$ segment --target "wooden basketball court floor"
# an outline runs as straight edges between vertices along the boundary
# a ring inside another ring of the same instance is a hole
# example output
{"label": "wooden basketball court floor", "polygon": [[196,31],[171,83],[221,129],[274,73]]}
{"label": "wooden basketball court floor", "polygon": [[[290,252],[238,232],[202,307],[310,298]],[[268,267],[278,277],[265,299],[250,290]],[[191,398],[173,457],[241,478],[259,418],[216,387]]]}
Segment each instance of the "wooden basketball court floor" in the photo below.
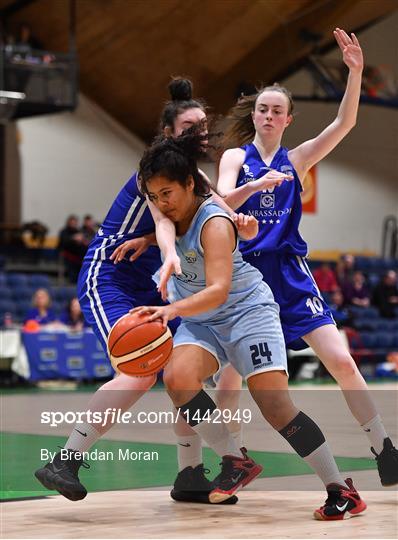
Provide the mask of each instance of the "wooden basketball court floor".
{"label": "wooden basketball court floor", "polygon": [[[250,408],[253,415],[251,422],[243,426],[244,442],[253,457],[265,467],[262,476],[247,489],[239,493],[239,503],[233,506],[198,505],[171,501],[169,491],[177,471],[173,433],[171,424],[115,425],[95,447],[114,456],[119,449],[137,455],[139,451],[157,453],[159,458],[149,461],[90,461],[91,470],[81,470],[80,477],[90,493],[83,501],[73,502],[43,489],[33,476],[33,471],[44,463],[40,453],[43,448],[56,452],[58,444],[62,446],[73,425],[65,423],[55,428],[39,422],[41,411],[84,411],[89,397],[86,392],[9,392],[2,397],[2,476],[1,538],[305,538],[398,538],[397,488],[381,488],[367,440],[352,417],[337,387],[329,386],[302,386],[292,390],[294,402],[317,421],[326,435],[344,478],[351,477],[369,507],[363,514],[340,522],[320,522],[313,519],[312,512],[324,502],[325,494],[321,483],[284,440],[265,423],[253,404],[247,391],[242,391],[240,408]],[[397,384],[372,385],[372,393],[382,415],[388,431],[397,443]],[[148,393],[132,408],[132,412],[170,410],[170,401],[163,391],[154,390]],[[210,478],[218,474],[218,459],[210,449],[204,448],[204,464],[211,469]]]}

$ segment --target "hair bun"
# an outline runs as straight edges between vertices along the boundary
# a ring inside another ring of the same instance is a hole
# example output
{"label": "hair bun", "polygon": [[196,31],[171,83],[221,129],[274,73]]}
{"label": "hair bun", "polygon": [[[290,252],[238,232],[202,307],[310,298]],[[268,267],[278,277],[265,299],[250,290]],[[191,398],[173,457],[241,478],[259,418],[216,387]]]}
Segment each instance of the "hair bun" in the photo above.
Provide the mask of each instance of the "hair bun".
{"label": "hair bun", "polygon": [[192,83],[189,79],[181,78],[175,78],[169,83],[168,88],[172,101],[188,101],[192,99],[192,95],[193,87]]}

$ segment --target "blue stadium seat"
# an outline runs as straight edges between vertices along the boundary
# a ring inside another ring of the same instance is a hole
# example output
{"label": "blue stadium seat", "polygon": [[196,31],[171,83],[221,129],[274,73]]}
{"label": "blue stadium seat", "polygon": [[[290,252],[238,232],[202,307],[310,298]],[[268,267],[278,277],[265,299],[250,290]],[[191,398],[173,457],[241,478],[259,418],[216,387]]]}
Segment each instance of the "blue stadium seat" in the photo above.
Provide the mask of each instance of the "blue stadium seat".
{"label": "blue stadium seat", "polygon": [[16,306],[14,302],[10,300],[0,300],[0,315],[4,315],[5,313],[9,313],[13,316],[15,317],[16,313]]}
{"label": "blue stadium seat", "polygon": [[393,347],[394,345],[394,334],[391,332],[382,332],[378,331],[375,335],[376,341],[376,345],[378,348],[385,349],[389,349]]}
{"label": "blue stadium seat", "polygon": [[16,314],[19,321],[22,322],[24,319],[26,314],[32,307],[32,305],[30,301],[22,299],[19,300],[15,302],[16,306]]}
{"label": "blue stadium seat", "polygon": [[42,274],[38,274],[34,275],[30,275],[29,282],[30,286],[36,288],[34,289],[40,288],[44,288],[48,289],[50,286],[50,280],[49,276]]}
{"label": "blue stadium seat", "polygon": [[57,317],[58,317],[63,313],[66,308],[66,302],[60,301],[53,301],[51,307],[54,311]]}
{"label": "blue stadium seat", "polygon": [[67,303],[70,299],[76,296],[77,294],[76,288],[72,286],[73,287],[54,287],[52,290],[52,294],[54,299]]}
{"label": "blue stadium seat", "polygon": [[361,332],[360,335],[363,346],[370,349],[375,348],[377,345],[377,334],[373,332]]}
{"label": "blue stadium seat", "polygon": [[378,319],[369,318],[365,317],[359,317],[361,318],[356,318],[354,322],[354,325],[357,330],[364,331],[374,331],[378,329],[380,329],[379,328],[380,320]]}
{"label": "blue stadium seat", "polygon": [[368,318],[372,318],[377,319],[380,317],[378,309],[374,307],[366,307],[368,308],[364,308],[364,316],[366,316]]}
{"label": "blue stadium seat", "polygon": [[355,270],[366,271],[373,267],[372,261],[372,258],[360,256],[356,256],[355,259]]}
{"label": "blue stadium seat", "polygon": [[0,300],[12,300],[13,296],[12,291],[10,288],[3,286],[0,285]]}
{"label": "blue stadium seat", "polygon": [[27,287],[28,285],[28,278],[26,274],[16,273],[8,273],[7,276],[7,284],[11,287]]}
{"label": "blue stadium seat", "polygon": [[379,313],[377,309],[373,307],[368,307],[368,308],[357,306],[350,306],[349,309],[352,315],[356,318],[379,318]]}
{"label": "blue stadium seat", "polygon": [[381,268],[385,271],[396,268],[397,266],[398,261],[395,259],[389,258],[385,258],[387,259],[380,259],[380,268]]}
{"label": "blue stadium seat", "polygon": [[14,287],[10,288],[11,293],[14,301],[17,302],[20,300],[26,300],[30,302],[31,302],[33,294],[34,294],[35,290],[25,286],[23,287]]}
{"label": "blue stadium seat", "polygon": [[380,279],[380,275],[372,272],[368,274],[367,278],[369,285],[372,289],[379,283]]}
{"label": "blue stadium seat", "polygon": [[382,331],[397,332],[398,334],[398,319],[388,319],[380,318],[380,325],[378,326],[378,330]]}

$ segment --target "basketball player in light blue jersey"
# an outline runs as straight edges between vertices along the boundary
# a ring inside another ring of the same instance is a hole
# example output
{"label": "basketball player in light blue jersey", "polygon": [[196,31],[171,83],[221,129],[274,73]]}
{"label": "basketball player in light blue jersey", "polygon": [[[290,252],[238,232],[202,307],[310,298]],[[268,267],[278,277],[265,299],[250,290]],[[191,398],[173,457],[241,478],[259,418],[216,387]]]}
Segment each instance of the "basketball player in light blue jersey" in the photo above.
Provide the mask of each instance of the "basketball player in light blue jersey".
{"label": "basketball player in light blue jersey", "polygon": [[[272,290],[280,309],[281,321],[286,343],[292,348],[311,347],[340,386],[350,409],[368,437],[375,455],[382,486],[398,484],[398,452],[388,436],[362,376],[336,328],[330,311],[311,274],[306,261],[307,247],[298,230],[301,214],[301,182],[310,168],[331,152],[334,148],[355,125],[360,95],[363,60],[361,48],[355,35],[348,36],[342,29],[336,29],[334,34],[349,72],[347,86],[336,119],[317,136],[290,150],[280,146],[284,131],[292,121],[292,102],[290,93],[278,85],[264,88],[256,95],[241,99],[231,112],[225,139],[227,148],[236,144],[241,147],[227,150],[221,159],[218,189],[229,197],[229,205],[254,216],[259,220],[260,231],[256,239],[240,244],[244,259],[259,269]],[[270,191],[264,183],[273,179],[276,185]]]}
{"label": "basketball player in light blue jersey", "polygon": [[[175,251],[175,225],[153,206],[138,189],[135,173],[119,192],[97,234],[90,245],[84,260],[78,282],[79,301],[85,318],[92,328],[107,352],[107,335],[114,323],[134,306],[163,303],[152,276],[161,266],[159,249],[151,244],[156,244],[155,223],[159,245],[165,255],[161,277],[160,290],[164,293],[167,280],[172,271],[180,274],[180,263]],[[88,493],[79,480],[78,471],[83,461],[75,457],[76,452],[87,452],[93,444],[113,426],[110,420],[104,424],[76,424],[64,447],[70,451],[68,460],[61,460],[59,455],[50,463],[36,472],[36,476],[45,487],[58,490],[64,496],[72,500],[81,500]],[[173,498],[183,501],[207,502],[212,483],[204,475],[201,440],[184,421],[174,426],[177,435],[179,472],[178,481],[172,493]],[[189,80],[177,78],[170,83],[169,88],[172,100],[166,104],[162,114],[161,129],[168,136],[177,136],[191,125],[207,119],[203,103],[192,98],[192,85]],[[102,386],[93,396],[88,404],[88,410],[103,412],[109,407],[127,411],[156,381],[156,376],[135,378],[121,374]],[[221,376],[219,388],[227,391],[218,393],[222,406],[223,396],[241,389],[241,377],[233,368],[227,367]],[[240,221],[245,228],[249,238],[252,227],[246,218]],[[236,423],[234,435],[239,439],[240,433],[239,424]],[[173,332],[180,322],[176,319],[171,325]],[[237,502],[236,496],[228,504]]]}
{"label": "basketball player in light blue jersey", "polygon": [[261,473],[262,468],[249,457],[245,448],[239,448],[225,424],[217,423],[216,404],[203,389],[203,382],[216,375],[229,361],[246,380],[248,388],[266,420],[283,436],[292,447],[315,471],[330,491],[339,492],[336,500],[326,502],[315,514],[317,519],[333,520],[342,519],[346,513],[357,514],[365,510],[366,506],[355,489],[351,479],[343,480],[322,432],[312,419],[294,406],[289,395],[286,354],[278,307],[269,288],[258,270],[243,260],[238,248],[236,230],[230,216],[208,198],[209,189],[197,167],[196,160],[202,150],[202,136],[192,128],[191,133],[186,133],[177,138],[160,138],[145,153],[140,163],[139,176],[141,187],[161,212],[166,215],[175,223],[177,236],[176,244],[182,267],[182,275],[172,277],[176,300],[167,306],[143,306],[132,310],[141,313],[151,313],[151,319],[161,319],[164,325],[178,317],[183,319],[175,335],[173,353],[164,373],[164,382],[178,412],[222,459],[222,470],[209,497],[210,501],[216,503],[227,500]]}

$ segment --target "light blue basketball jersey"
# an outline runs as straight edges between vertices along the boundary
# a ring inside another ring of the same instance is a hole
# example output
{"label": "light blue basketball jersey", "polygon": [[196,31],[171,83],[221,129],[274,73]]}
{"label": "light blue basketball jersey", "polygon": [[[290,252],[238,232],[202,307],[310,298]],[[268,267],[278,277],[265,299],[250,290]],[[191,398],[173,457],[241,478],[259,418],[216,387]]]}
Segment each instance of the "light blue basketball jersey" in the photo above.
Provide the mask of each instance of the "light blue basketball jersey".
{"label": "light blue basketball jersey", "polygon": [[[177,237],[176,244],[177,253],[180,258],[182,269],[182,276],[173,276],[173,280],[175,300],[186,298],[206,288],[204,253],[201,243],[201,233],[204,226],[209,220],[217,216],[223,217],[232,221],[228,214],[212,201],[212,199],[207,199],[198,209],[187,232],[182,237]],[[237,245],[233,253],[233,269],[231,289],[227,301],[216,309],[190,317],[184,317],[185,320],[197,322],[211,322],[224,320],[239,309],[238,303],[246,298],[262,284],[262,274],[255,268],[244,261]],[[267,299],[270,303],[274,303],[273,294],[267,285]],[[217,250],[216,244],[213,250]],[[263,293],[263,284],[261,288]]]}

